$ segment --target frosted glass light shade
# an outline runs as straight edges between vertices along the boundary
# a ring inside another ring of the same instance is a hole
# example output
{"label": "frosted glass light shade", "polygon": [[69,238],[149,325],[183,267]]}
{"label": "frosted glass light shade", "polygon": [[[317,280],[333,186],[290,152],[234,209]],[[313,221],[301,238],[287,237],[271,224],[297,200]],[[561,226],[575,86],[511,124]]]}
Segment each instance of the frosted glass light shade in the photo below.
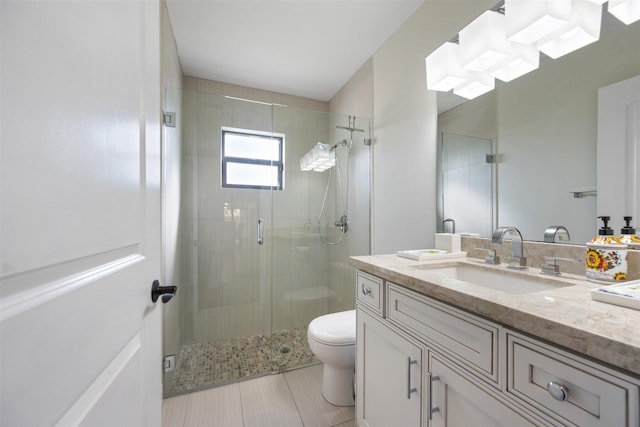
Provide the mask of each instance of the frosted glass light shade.
{"label": "frosted glass light shade", "polygon": [[468,76],[468,72],[462,69],[460,59],[459,45],[451,42],[446,42],[435,50],[425,58],[426,68],[427,88],[431,90],[442,91],[446,92],[454,88],[466,80]]}
{"label": "frosted glass light shade", "polygon": [[507,19],[507,37],[510,41],[519,43],[528,44],[536,43],[544,37],[554,32],[569,21],[571,17],[571,12],[572,0],[505,0],[505,12]]}
{"label": "frosted glass light shade", "polygon": [[335,151],[330,148],[326,143],[319,142],[300,159],[300,169],[303,171],[316,171],[321,172],[335,166]]}
{"label": "frosted glass light shade", "polygon": [[485,71],[506,59],[509,54],[510,48],[510,43],[506,37],[506,17],[500,13],[488,10],[473,21],[459,32],[460,52],[461,64],[464,69],[472,71]]}
{"label": "frosted glass light shade", "polygon": [[640,19],[640,1],[636,0],[609,0],[608,7],[608,11],[612,14],[618,19],[624,23],[628,25]]}
{"label": "frosted glass light shade", "polygon": [[470,72],[469,77],[466,81],[454,89],[453,93],[468,99],[472,99],[477,97],[494,89],[495,85],[495,80],[489,73],[474,72]]}
{"label": "frosted glass light shade", "polygon": [[551,35],[541,40],[538,45],[539,50],[554,59],[564,55],[599,40],[602,16],[602,6],[588,1],[580,0],[573,0],[571,21],[563,25]]}
{"label": "frosted glass light shade", "polygon": [[539,59],[540,55],[538,50],[535,45],[528,45],[517,43],[511,43],[511,51],[509,56],[495,68],[491,70],[490,74],[494,77],[506,82],[510,81],[525,74],[535,70],[539,67]]}

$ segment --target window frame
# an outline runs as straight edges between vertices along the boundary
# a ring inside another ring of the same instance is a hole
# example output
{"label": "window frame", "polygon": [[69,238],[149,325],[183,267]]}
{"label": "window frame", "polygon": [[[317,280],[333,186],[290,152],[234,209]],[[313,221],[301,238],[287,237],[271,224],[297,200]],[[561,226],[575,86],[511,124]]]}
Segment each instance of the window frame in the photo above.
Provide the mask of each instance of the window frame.
{"label": "window frame", "polygon": [[[284,151],[285,135],[274,133],[235,128],[221,127],[221,188],[244,189],[273,190],[284,190]],[[225,156],[226,134],[242,135],[278,141],[278,156],[279,160],[266,160],[247,157],[241,157]],[[277,168],[278,174],[277,181],[279,185],[274,186],[270,185],[261,185],[229,184],[227,181],[227,166],[229,163],[236,164],[274,166]]]}

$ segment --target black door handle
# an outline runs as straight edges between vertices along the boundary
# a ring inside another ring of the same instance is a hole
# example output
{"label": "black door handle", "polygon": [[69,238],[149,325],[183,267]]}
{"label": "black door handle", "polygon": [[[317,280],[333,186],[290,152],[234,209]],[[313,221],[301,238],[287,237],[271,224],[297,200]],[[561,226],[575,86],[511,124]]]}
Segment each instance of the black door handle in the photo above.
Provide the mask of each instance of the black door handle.
{"label": "black door handle", "polygon": [[177,286],[160,286],[159,280],[154,280],[152,284],[151,296],[152,302],[156,303],[159,297],[162,296],[162,302],[166,303],[170,300],[176,295],[177,291]]}

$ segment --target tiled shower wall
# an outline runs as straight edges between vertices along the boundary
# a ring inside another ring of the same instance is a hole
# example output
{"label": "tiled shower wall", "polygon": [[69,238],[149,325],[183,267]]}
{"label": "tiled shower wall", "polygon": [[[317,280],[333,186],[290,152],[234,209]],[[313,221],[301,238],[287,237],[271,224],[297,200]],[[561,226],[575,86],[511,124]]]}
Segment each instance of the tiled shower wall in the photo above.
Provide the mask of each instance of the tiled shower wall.
{"label": "tiled shower wall", "polygon": [[[266,105],[232,99],[206,92],[185,90],[182,95],[184,108],[182,201],[183,259],[183,335],[188,342],[211,342],[236,336],[261,334],[304,326],[318,314],[354,308],[354,273],[348,262],[348,255],[369,253],[369,147],[362,144],[369,131],[369,120],[359,119],[355,126],[367,130],[366,134],[354,133],[353,149],[348,159],[344,147],[338,147],[341,176],[345,193],[349,174],[349,215],[352,219],[350,230],[338,245],[328,245],[322,241],[316,227],[306,226],[317,222],[329,173],[301,172],[298,166],[299,158],[318,141],[333,144],[344,138],[351,139],[348,131],[336,129],[335,125],[348,126],[348,118],[308,109]],[[223,126],[285,134],[285,190],[275,192],[239,189],[222,189],[220,183],[220,130]],[[342,213],[335,189],[337,169],[335,167],[322,221],[322,236],[335,242],[339,236],[333,223]],[[308,293],[328,292],[330,297],[320,302],[301,302],[299,297]],[[265,245],[256,245],[257,218],[265,219]],[[187,86],[194,86],[194,79],[186,78]],[[342,259],[334,256],[338,252],[346,253]]]}

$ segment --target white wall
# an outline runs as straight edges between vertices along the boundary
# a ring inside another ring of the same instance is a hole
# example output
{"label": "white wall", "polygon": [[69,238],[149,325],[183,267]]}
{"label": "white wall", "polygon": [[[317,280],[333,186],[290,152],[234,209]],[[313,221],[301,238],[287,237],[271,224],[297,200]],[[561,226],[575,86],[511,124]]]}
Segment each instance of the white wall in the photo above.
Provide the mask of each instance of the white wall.
{"label": "white wall", "polygon": [[[371,208],[372,146],[364,146],[361,139],[363,134],[355,133],[357,140],[349,157],[350,176],[349,205],[350,231],[345,237],[345,244],[336,245],[330,248],[330,262],[329,277],[330,283],[339,296],[338,302],[330,305],[330,312],[352,309],[355,303],[355,296],[353,290],[353,284],[356,280],[356,269],[351,266],[348,261],[348,256],[371,254]],[[366,137],[370,137],[373,113],[373,60],[369,59],[336,94],[329,102],[330,113],[343,115],[341,120],[350,115],[354,115],[360,118],[367,118],[366,122],[361,119],[357,119],[357,127],[361,128],[363,123],[367,123],[366,129],[367,133]],[[344,131],[340,131],[340,138],[345,137]],[[355,232],[358,238],[351,238]],[[338,125],[346,126],[345,122]],[[343,167],[342,174],[346,172]]]}
{"label": "white wall", "polygon": [[493,6],[494,0],[483,1],[428,1],[373,55],[373,86],[374,124],[372,242],[372,253],[388,253],[403,249],[412,249],[432,247],[436,224],[436,162],[437,116],[436,93],[427,91],[424,58],[432,51],[455,35],[458,31],[487,8]]}

